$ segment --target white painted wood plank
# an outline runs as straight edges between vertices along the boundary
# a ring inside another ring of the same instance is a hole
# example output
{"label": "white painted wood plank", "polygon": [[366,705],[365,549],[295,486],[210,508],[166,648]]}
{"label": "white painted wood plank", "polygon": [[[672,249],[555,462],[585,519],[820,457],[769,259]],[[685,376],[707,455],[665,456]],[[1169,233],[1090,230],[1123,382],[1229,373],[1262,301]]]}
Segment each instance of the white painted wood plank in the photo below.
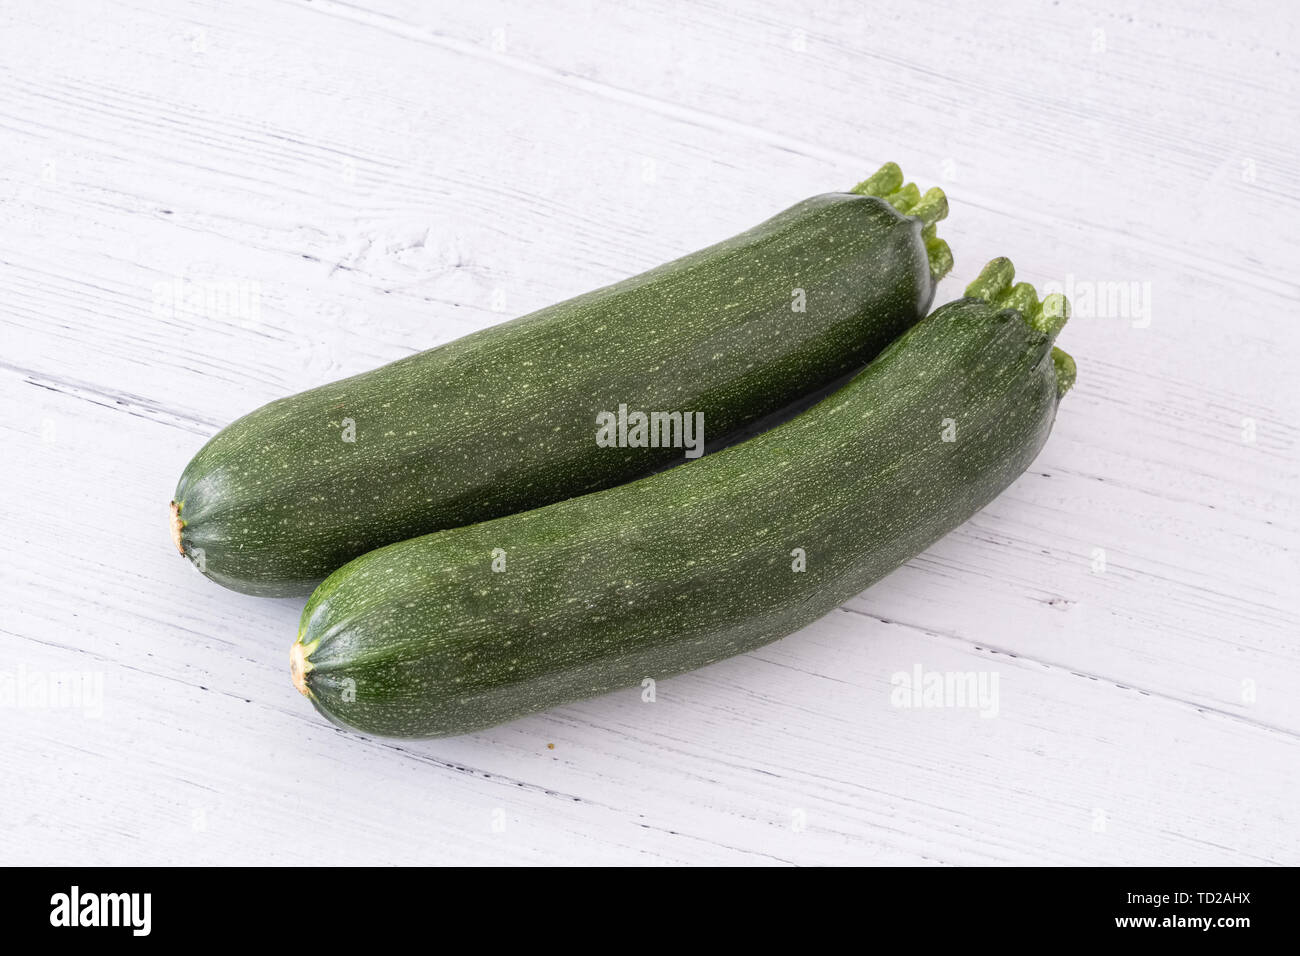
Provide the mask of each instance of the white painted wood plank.
{"label": "white painted wood plank", "polygon": [[[31,707],[6,710],[0,785],[0,858],[14,862],[1297,863],[1300,851],[1292,788],[1299,730],[1296,593],[1296,230],[1296,24],[1277,9],[1158,5],[1133,18],[1112,5],[944,7],[939,18],[850,6],[626,4],[620,8],[330,3],[117,7],[100,20],[4,6],[0,38],[0,388],[13,414],[3,422],[0,660],[37,676],[82,671],[103,675],[103,716]],[[1029,473],[978,518],[839,612],[766,650],[663,683],[653,705],[631,690],[458,740],[397,745],[333,731],[291,691],[284,660],[301,602],[256,601],[209,586],[169,552],[161,518],[176,475],[204,437],[257,403],[384,362],[638,270],[736,231],[804,195],[846,186],[891,157],[923,185],[942,181],[954,208],[943,228],[959,259],[939,298],[953,297],[987,257],[1010,254],[1027,280],[1149,281],[1152,321],[1077,315],[1061,339],[1081,368],[1052,440]],[[891,707],[890,676],[916,667],[999,675],[999,715]],[[174,282],[241,281],[258,294],[256,315],[179,314],[155,307],[157,291]],[[330,826],[301,834],[304,807]]]}

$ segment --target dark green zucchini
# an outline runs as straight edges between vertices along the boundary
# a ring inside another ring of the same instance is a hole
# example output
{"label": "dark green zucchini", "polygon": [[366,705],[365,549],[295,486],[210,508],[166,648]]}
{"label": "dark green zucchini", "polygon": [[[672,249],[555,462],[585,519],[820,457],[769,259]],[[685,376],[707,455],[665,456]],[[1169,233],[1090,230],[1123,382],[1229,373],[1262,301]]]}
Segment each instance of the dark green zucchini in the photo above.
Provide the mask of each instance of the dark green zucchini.
{"label": "dark green zucchini", "polygon": [[172,505],[172,540],[209,578],[237,591],[268,596],[303,594],[350,558],[394,541],[525,510],[630,480],[685,457],[680,433],[677,447],[598,447],[598,413],[701,413],[709,440],[723,437],[858,368],[924,315],[952,258],[933,225],[946,214],[946,199],[936,187],[923,196],[891,163],[854,190],[807,199],[743,234],[636,277],[357,376],[271,403],[229,425],[200,450],[181,476]]}
{"label": "dark green zucchini", "polygon": [[762,435],[699,460],[625,485],[534,510],[389,546],[353,561],[329,577],[309,599],[291,655],[294,683],[328,719],[365,732],[390,736],[444,736],[480,729],[546,708],[680,672],[758,647],[807,625],[895,569],[978,511],[1025,470],[1048,437],[1060,398],[1074,381],[1074,362],[1051,345],[1068,312],[1060,295],[1040,303],[1031,285],[1015,285],[1010,262],[995,259],[961,299],[940,308],[901,336],[849,384],[803,414]]}

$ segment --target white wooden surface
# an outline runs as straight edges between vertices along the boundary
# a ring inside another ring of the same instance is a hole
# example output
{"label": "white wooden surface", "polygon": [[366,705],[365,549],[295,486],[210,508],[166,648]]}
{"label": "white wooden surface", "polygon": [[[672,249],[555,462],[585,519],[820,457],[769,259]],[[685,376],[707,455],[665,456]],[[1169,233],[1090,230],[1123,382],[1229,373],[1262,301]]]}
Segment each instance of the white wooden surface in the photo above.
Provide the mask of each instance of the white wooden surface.
{"label": "white wooden surface", "polygon": [[[565,863],[1300,864],[1296,451],[1300,220],[1298,28],[1292,3],[885,4],[457,3],[335,2],[31,3],[0,1],[0,383],[3,399],[0,667],[11,689],[0,715],[0,863]],[[397,744],[333,730],[290,687],[286,657],[302,602],[249,599],[207,583],[171,550],[164,514],[177,474],[210,433],[271,398],[350,374],[630,274],[748,226],[805,195],[847,187],[889,158],[921,185],[944,184],[953,207],[944,229],[958,260],[938,299],[953,298],[989,256],[1009,254],[1029,281],[1149,282],[1151,317],[1077,315],[1061,338],[1081,369],[1049,444],[1028,474],[966,526],[840,611],[763,651],[662,683],[652,705],[635,688],[462,739]],[[999,676],[999,712],[892,707],[890,675],[915,668]],[[157,285],[250,282],[257,315],[171,314],[154,306]],[[82,672],[103,683],[102,708],[40,705],[11,690]]]}

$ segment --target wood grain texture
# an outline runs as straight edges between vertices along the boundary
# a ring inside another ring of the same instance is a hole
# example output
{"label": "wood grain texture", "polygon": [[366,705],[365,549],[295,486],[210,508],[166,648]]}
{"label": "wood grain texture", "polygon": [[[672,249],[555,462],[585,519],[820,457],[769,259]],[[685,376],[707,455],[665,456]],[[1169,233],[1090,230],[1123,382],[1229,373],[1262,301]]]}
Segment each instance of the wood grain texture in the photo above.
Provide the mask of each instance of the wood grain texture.
{"label": "wood grain texture", "polygon": [[[1296,383],[1300,176],[1295,164],[1300,30],[1289,5],[1030,3],[909,9],[873,4],[595,4],[193,3],[76,7],[0,4],[0,386],[9,413],[1,419],[0,672],[48,689],[61,674],[102,681],[102,708],[6,702],[0,728],[0,860],[12,863],[515,863],[1300,864],[1295,782],[1300,752]],[[1081,369],[1049,444],[1029,472],[977,518],[841,610],[767,649],[661,683],[653,704],[635,688],[468,737],[409,745],[367,739],[326,726],[290,686],[286,659],[301,602],[256,600],[210,586],[170,550],[165,511],[177,474],[210,433],[264,401],[368,368],[625,276],[741,230],[804,196],[851,185],[888,158],[952,200],[944,231],[958,259],[937,300],[951,299],[992,255],[1009,255],[1033,283],[1138,283],[1143,308],[1077,314],[1060,339]],[[967,709],[894,707],[891,676],[923,669],[999,676],[997,717]],[[169,303],[181,291],[233,290],[245,306]],[[327,823],[302,833],[304,811]]]}

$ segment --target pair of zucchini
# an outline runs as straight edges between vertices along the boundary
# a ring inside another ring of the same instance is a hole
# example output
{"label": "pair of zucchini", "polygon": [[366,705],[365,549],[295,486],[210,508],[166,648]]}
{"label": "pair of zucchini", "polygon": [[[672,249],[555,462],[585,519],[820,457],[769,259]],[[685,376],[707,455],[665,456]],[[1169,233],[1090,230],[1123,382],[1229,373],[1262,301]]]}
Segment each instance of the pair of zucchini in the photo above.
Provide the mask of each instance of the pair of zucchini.
{"label": "pair of zucchini", "polygon": [[[298,593],[338,566],[309,599],[290,658],[294,683],[330,720],[371,733],[407,737],[454,735],[750,650],[805,626],[897,567],[977,511],[1025,469],[1049,434],[1059,399],[1073,381],[1073,362],[1051,345],[1067,315],[1063,298],[1040,300],[1003,259],[992,262],[961,299],[922,318],[952,258],[933,230],[947,208],[940,190],[920,195],[891,164],[850,193],[815,197],[740,236],[633,279],[364,375],[267,406],[220,433],[186,469],[173,506],[173,533],[183,553],[202,549],[206,574],[231,587],[262,594]],[[741,444],[622,485],[681,453],[680,448],[597,448],[594,428],[599,412],[620,407],[699,412],[715,433],[742,427],[874,358],[868,367],[815,407]],[[341,416],[354,421],[357,441],[335,447]]]}

